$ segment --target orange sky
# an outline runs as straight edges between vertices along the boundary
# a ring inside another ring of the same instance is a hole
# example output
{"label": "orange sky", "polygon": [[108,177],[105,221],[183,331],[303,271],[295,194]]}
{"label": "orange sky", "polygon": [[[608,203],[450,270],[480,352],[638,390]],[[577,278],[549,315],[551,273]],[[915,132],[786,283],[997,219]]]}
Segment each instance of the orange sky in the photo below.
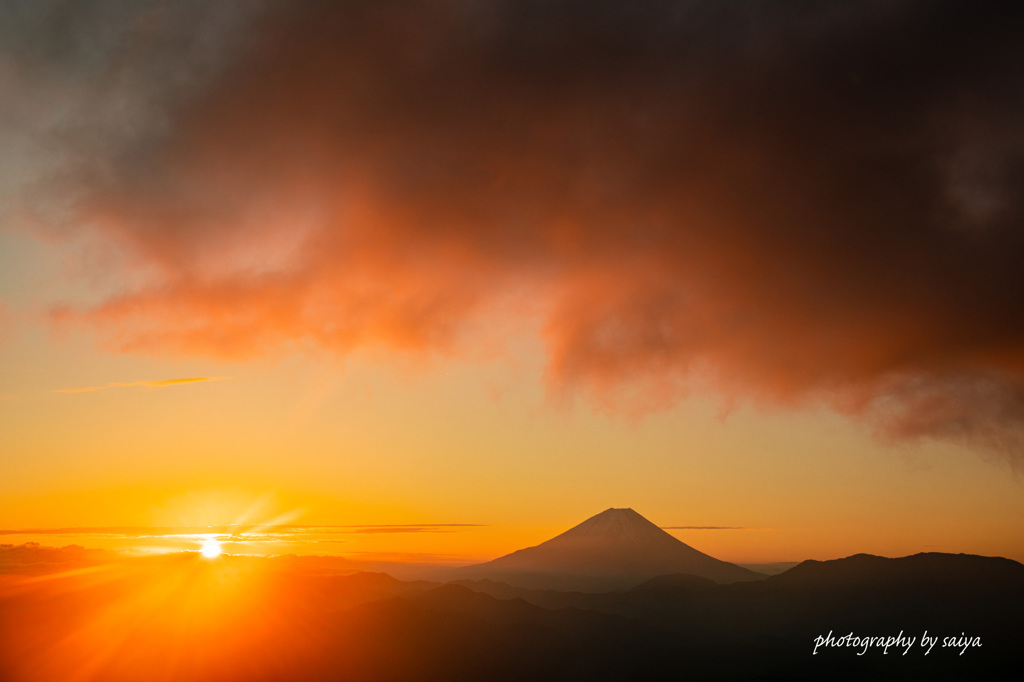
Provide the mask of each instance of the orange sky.
{"label": "orange sky", "polygon": [[[672,531],[683,541],[722,559],[750,562],[942,550],[1024,558],[1024,504],[1019,477],[1024,428],[1024,328],[1019,313],[1022,202],[1010,181],[1020,133],[1004,117],[1013,80],[992,68],[992,55],[963,37],[934,41],[862,40],[872,26],[926,25],[913,16],[872,7],[856,22],[823,6],[816,23],[759,15],[757,41],[732,14],[703,28],[717,39],[701,43],[686,25],[648,18],[573,20],[493,2],[486,16],[410,4],[406,22],[347,6],[279,7],[266,16],[233,5],[86,13],[69,19],[52,7],[24,12],[17,37],[0,44],[0,77],[8,92],[0,136],[5,164],[0,185],[0,529],[288,522],[310,524],[483,524],[451,533],[390,533],[347,538],[342,552],[409,552],[489,558],[542,540],[608,507],[632,507],[659,525],[740,528]],[[909,50],[938,60],[894,71]],[[568,39],[546,42],[532,33],[539,24]],[[952,52],[962,60],[956,70],[938,57]],[[1010,38],[986,25],[989,44]]]}
{"label": "orange sky", "polygon": [[[168,362],[105,354],[76,339],[53,340],[27,324],[8,345],[3,427],[6,457],[0,528],[135,525],[192,525],[278,522],[319,524],[472,523],[489,527],[442,534],[423,533],[351,538],[326,552],[407,551],[490,557],[541,541],[610,506],[631,506],[663,526],[737,526],[747,530],[674,531],[677,537],[713,555],[737,561],[824,559],[862,551],[892,556],[928,550],[1024,556],[1020,484],[1004,464],[949,444],[887,446],[828,410],[764,413],[745,406],[722,417],[716,404],[697,394],[668,412],[633,421],[582,405],[558,406],[546,400],[526,343],[516,361],[439,362],[429,369],[397,371],[370,361],[338,362],[311,354],[255,363]],[[220,380],[162,386],[122,386],[78,394],[56,391],[160,376],[224,376]]]}

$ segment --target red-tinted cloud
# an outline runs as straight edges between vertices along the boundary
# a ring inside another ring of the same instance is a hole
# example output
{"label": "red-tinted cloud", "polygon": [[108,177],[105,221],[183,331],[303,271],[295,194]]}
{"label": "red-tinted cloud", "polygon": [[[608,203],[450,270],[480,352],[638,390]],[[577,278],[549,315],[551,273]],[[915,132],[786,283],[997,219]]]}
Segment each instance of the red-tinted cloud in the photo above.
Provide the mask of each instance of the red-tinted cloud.
{"label": "red-tinted cloud", "polygon": [[[130,352],[206,354],[239,359],[309,344],[344,353],[363,348],[453,354],[473,347],[492,315],[542,315],[552,389],[587,394],[614,409],[643,411],[672,405],[696,374],[713,381],[725,395],[785,406],[820,401],[869,420],[890,437],[948,437],[1020,457],[1024,427],[1023,208],[1019,191],[1024,172],[1022,14],[940,2],[816,3],[814,7],[738,3],[565,2],[291,3],[222,30],[231,40],[205,71],[145,100],[153,115],[128,133],[103,132],[109,148],[65,174],[71,221],[123,255],[131,287],[91,308],[60,308],[56,317],[93,326],[113,348]],[[145,63],[116,69],[161,74],[170,60],[204,47],[165,39]],[[182,22],[166,21],[153,30],[173,35]]]}

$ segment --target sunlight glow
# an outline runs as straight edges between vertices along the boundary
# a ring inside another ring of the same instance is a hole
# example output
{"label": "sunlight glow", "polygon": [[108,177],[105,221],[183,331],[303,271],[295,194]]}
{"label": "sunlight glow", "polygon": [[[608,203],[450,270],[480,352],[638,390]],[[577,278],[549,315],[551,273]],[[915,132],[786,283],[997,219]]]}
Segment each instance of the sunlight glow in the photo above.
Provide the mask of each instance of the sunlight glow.
{"label": "sunlight glow", "polygon": [[200,552],[204,558],[212,559],[218,557],[222,551],[221,543],[213,538],[203,541]]}

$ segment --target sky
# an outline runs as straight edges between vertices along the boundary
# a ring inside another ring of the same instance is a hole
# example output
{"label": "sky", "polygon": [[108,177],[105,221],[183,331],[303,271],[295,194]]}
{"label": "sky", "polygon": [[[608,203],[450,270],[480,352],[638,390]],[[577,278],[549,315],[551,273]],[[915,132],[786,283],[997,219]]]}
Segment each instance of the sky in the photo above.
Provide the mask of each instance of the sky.
{"label": "sky", "polygon": [[545,539],[609,507],[631,507],[691,545],[722,559],[747,562],[947,550],[1024,559],[1024,315],[1024,206],[1019,188],[1024,178],[1024,9],[949,2],[694,2],[537,0],[287,2],[142,2],[0,1],[0,437],[0,530],[295,523],[323,526],[466,524],[448,532],[349,533],[335,552],[433,553],[484,560]]}

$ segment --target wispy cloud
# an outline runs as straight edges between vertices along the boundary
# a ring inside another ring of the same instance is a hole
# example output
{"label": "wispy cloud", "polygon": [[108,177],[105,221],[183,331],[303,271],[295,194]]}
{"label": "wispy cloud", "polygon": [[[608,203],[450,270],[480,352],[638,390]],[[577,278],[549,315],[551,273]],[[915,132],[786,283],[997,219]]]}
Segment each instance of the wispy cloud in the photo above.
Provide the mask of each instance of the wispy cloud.
{"label": "wispy cloud", "polygon": [[660,527],[664,530],[754,530],[753,528],[747,527],[719,526],[673,526],[671,527]]}
{"label": "wispy cloud", "polygon": [[280,535],[297,535],[311,533],[328,534],[410,532],[441,532],[467,528],[487,527],[487,524],[456,523],[438,523],[430,524],[329,525],[314,526],[279,524],[281,525],[255,526],[243,524],[231,524],[212,526],[191,526],[145,527],[125,526],[103,527],[71,527],[15,529],[0,529],[0,536],[7,535],[105,535],[130,537],[153,536],[204,535],[210,534],[227,535],[238,535],[269,530]]}
{"label": "wispy cloud", "polygon": [[366,527],[354,529],[348,532],[359,534],[407,533],[443,532],[454,532],[462,527],[474,525],[472,524],[431,524],[423,526],[386,526]]}
{"label": "wispy cloud", "polygon": [[83,393],[99,391],[114,388],[148,387],[153,388],[160,388],[177,385],[220,380],[228,378],[226,377],[191,377],[187,378],[180,378],[161,380],[126,382],[114,382],[99,386],[64,389],[57,389],[52,392],[59,393]]}

